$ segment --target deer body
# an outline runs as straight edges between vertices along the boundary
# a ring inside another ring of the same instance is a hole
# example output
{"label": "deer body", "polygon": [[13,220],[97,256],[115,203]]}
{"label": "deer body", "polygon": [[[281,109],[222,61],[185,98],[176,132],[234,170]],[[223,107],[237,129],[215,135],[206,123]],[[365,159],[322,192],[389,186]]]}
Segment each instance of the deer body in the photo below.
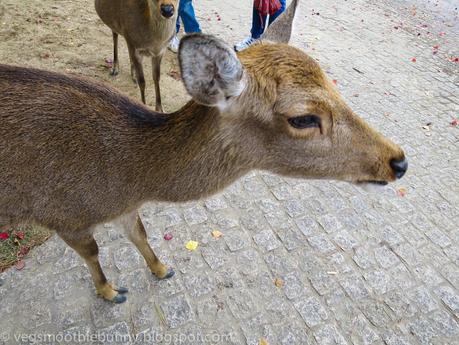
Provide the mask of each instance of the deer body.
{"label": "deer body", "polygon": [[177,5],[177,0],[131,0],[127,1],[119,0],[96,0],[95,5],[96,11],[104,23],[111,28],[113,34],[114,52],[114,59],[111,74],[115,76],[119,72],[118,49],[118,35],[122,35],[125,39],[128,47],[131,64],[131,74],[138,84],[140,89],[142,102],[145,103],[145,81],[142,64],[142,56],[151,56],[152,60],[152,70],[155,87],[156,101],[156,111],[162,111],[161,97],[159,85],[160,77],[160,67],[161,61],[170,40],[175,33],[177,13],[176,9]]}
{"label": "deer body", "polygon": [[113,220],[119,223],[144,257],[149,268],[158,278],[170,278],[174,272],[159,261],[147,241],[146,232],[135,210],[146,200],[160,200],[176,202],[198,199],[219,191],[252,169],[266,170],[287,176],[343,180],[353,183],[370,183],[385,184],[403,176],[408,167],[402,149],[372,129],[349,108],[315,61],[299,50],[284,44],[256,44],[237,55],[227,44],[211,36],[197,34],[182,37],[179,50],[181,74],[186,89],[193,99],[177,112],[165,115],[151,110],[108,87],[80,78],[20,67],[0,66],[0,218],[11,222],[32,221],[55,230],[63,240],[83,257],[91,273],[97,292],[106,299],[117,303],[124,302],[127,290],[108,283],[98,260],[98,248],[93,236],[94,227],[99,223]]}

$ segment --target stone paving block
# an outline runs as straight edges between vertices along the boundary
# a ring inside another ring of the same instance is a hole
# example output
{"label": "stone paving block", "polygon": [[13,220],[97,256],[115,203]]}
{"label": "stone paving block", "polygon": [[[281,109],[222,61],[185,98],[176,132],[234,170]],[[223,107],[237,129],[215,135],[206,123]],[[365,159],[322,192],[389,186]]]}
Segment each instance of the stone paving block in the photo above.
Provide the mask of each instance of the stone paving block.
{"label": "stone paving block", "polygon": [[333,244],[328,238],[328,237],[322,234],[321,234],[307,238],[309,243],[314,249],[320,253],[325,254],[330,253],[336,250],[336,248]]}
{"label": "stone paving block", "polygon": [[454,289],[448,286],[441,286],[437,288],[434,291],[437,296],[441,298],[441,299],[456,316],[457,317],[459,317],[459,296],[458,292]]}
{"label": "stone paving block", "polygon": [[384,294],[388,291],[395,288],[395,281],[391,279],[391,278],[385,271],[381,270],[375,270],[364,273],[364,278],[376,293],[380,294]]}
{"label": "stone paving block", "polygon": [[419,279],[429,286],[436,286],[444,282],[444,281],[441,277],[434,269],[429,266],[425,265],[421,265],[413,267],[413,272],[416,276]]}
{"label": "stone paving block", "polygon": [[363,269],[367,269],[375,266],[377,264],[376,263],[373,252],[366,248],[362,247],[357,247],[359,248],[355,248],[354,252],[353,259],[357,265]]}
{"label": "stone paving block", "polygon": [[108,303],[102,299],[94,296],[91,304],[90,305],[90,310],[92,322],[96,328],[102,328],[107,327],[115,322],[125,318],[129,313],[129,307],[126,303],[122,304],[118,304]]}
{"label": "stone paving block", "polygon": [[144,260],[140,256],[139,252],[137,250],[132,244],[128,246],[120,247],[115,249],[113,256],[115,265],[119,271],[126,271],[131,269],[140,268],[144,264]]}
{"label": "stone paving block", "polygon": [[255,302],[250,291],[240,290],[236,291],[233,291],[228,294],[226,302],[229,307],[231,311],[233,316],[238,319],[248,318],[256,313],[258,309],[258,307]]}
{"label": "stone paving block", "polygon": [[314,218],[307,216],[295,219],[295,221],[300,231],[307,237],[309,237],[315,234],[318,234],[320,231],[319,225],[317,223],[314,219]]}
{"label": "stone paving block", "polygon": [[265,339],[269,343],[276,344],[276,336],[273,327],[263,315],[257,315],[254,317],[249,319],[243,323],[241,327],[246,340],[247,345],[259,345],[261,339]]}
{"label": "stone paving block", "polygon": [[433,322],[433,326],[436,331],[438,331],[441,336],[458,339],[459,333],[459,327],[458,323],[448,312],[441,310],[437,310],[430,315],[430,318]]}
{"label": "stone paving block", "polygon": [[333,239],[336,244],[338,244],[339,247],[345,251],[346,251],[350,250],[358,245],[358,241],[346,230],[341,230],[333,236]]}
{"label": "stone paving block", "polygon": [[383,334],[383,336],[384,342],[388,345],[412,345],[413,343],[408,340],[407,341],[407,336],[397,334],[396,332],[392,331],[388,331]]}
{"label": "stone paving block", "polygon": [[328,314],[326,310],[318,299],[314,297],[310,297],[305,299],[302,299],[294,304],[296,309],[309,327],[313,327],[323,323],[323,322],[329,318]]}
{"label": "stone paving block", "polygon": [[294,300],[299,298],[305,295],[306,293],[305,285],[297,272],[291,272],[282,276],[283,284],[282,288],[286,296],[290,300]]}
{"label": "stone paving block", "polygon": [[188,301],[185,297],[176,297],[165,300],[167,301],[161,303],[160,307],[164,315],[168,327],[172,328],[176,328],[185,324],[190,321],[194,320],[194,314]]}
{"label": "stone paving block", "polygon": [[436,332],[431,324],[427,319],[423,318],[420,318],[413,320],[409,325],[411,333],[414,335],[421,344],[431,344],[433,338],[437,336],[437,332]]}
{"label": "stone paving block", "polygon": [[363,281],[362,278],[355,276],[349,276],[339,279],[340,284],[348,295],[354,300],[359,300],[365,298],[367,298],[370,294]]}
{"label": "stone paving block", "polygon": [[416,306],[414,305],[404,293],[398,290],[390,290],[385,296],[383,300],[386,304],[399,319],[411,317],[416,314],[417,310]]}
{"label": "stone paving block", "polygon": [[289,322],[289,324],[284,326],[278,327],[274,327],[277,331],[277,337],[279,345],[307,345],[311,344],[310,337],[307,333],[305,328],[301,324]]}
{"label": "stone paving block", "polygon": [[375,251],[375,258],[378,263],[384,268],[388,268],[397,264],[400,262],[396,255],[387,247],[385,246],[381,246],[383,247],[376,248]]}
{"label": "stone paving block", "polygon": [[130,345],[132,340],[130,332],[129,327],[126,322],[120,322],[112,325],[108,327],[101,329],[97,332],[98,334],[98,338],[102,344],[123,344]]}
{"label": "stone paving block", "polygon": [[260,232],[253,236],[253,238],[256,244],[264,251],[271,251],[281,246],[281,243],[277,238],[274,233],[270,230],[265,230]]}
{"label": "stone paving block", "polygon": [[438,308],[438,304],[432,296],[428,290],[428,289],[422,286],[411,291],[407,292],[408,297],[415,303],[420,311],[424,313],[430,313]]}
{"label": "stone paving block", "polygon": [[214,290],[216,286],[214,280],[210,276],[203,272],[194,272],[193,274],[185,275],[183,278],[188,293],[193,297],[199,297],[208,294]]}
{"label": "stone paving block", "polygon": [[208,220],[208,216],[204,208],[200,206],[196,206],[191,208],[185,209],[183,213],[185,221],[190,225],[202,224],[203,223]]}
{"label": "stone paving block", "polygon": [[314,336],[318,344],[325,345],[347,345],[349,344],[335,326],[331,324],[327,324],[314,332]]}

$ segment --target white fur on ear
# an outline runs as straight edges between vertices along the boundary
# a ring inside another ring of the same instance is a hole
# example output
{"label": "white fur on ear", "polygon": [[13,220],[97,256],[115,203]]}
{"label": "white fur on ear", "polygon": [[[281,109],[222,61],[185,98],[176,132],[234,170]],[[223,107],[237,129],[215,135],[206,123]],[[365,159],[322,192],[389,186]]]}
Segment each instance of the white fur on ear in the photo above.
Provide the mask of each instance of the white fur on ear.
{"label": "white fur on ear", "polygon": [[210,35],[196,34],[191,34],[182,38],[180,43],[178,56],[179,60],[182,78],[187,91],[194,100],[202,104],[214,106],[224,109],[231,103],[232,98],[239,96],[242,92],[245,86],[245,81],[243,67],[232,48],[222,41]]}

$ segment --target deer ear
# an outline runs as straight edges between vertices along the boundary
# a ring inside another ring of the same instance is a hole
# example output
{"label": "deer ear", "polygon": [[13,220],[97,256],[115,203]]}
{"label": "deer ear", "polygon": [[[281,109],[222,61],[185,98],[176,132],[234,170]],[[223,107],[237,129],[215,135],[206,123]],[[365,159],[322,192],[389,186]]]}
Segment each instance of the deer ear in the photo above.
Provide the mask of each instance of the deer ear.
{"label": "deer ear", "polygon": [[266,30],[261,39],[278,43],[288,43],[291,37],[293,27],[293,23],[297,9],[298,4],[300,0],[292,0],[291,4],[287,8]]}
{"label": "deer ear", "polygon": [[196,34],[192,34],[183,37],[180,43],[178,57],[183,81],[187,91],[195,101],[202,104],[224,108],[231,104],[233,97],[239,96],[242,92],[245,86],[244,70],[241,63],[232,49],[222,41],[210,35]]}

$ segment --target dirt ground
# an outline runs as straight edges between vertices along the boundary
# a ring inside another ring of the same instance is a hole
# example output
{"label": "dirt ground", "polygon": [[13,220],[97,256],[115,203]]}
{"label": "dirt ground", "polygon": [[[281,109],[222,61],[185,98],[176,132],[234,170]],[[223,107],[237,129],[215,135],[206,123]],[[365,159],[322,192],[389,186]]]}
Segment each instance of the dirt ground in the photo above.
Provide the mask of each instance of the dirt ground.
{"label": "dirt ground", "polygon": [[[140,100],[140,94],[137,87],[130,78],[128,53],[124,40],[120,40],[120,74],[115,77],[109,76],[106,59],[112,59],[112,41],[110,29],[102,23],[95,11],[93,1],[37,0],[24,1],[16,0],[0,0],[0,63],[33,67],[83,75],[105,81],[133,97]],[[195,6],[198,18],[204,32],[211,32],[226,39],[231,43],[248,35],[250,14],[247,10],[247,18],[236,15],[237,11],[225,9],[229,5],[225,2],[207,1],[199,1]],[[163,61],[161,79],[161,90],[165,111],[174,111],[184,104],[188,98],[181,82],[177,78],[178,64],[176,55],[168,50]],[[151,64],[148,58],[144,58],[144,65],[147,87],[147,104],[154,107],[154,89],[151,74]],[[239,32],[235,33],[233,28],[239,28]],[[247,0],[247,9],[251,3]],[[226,15],[221,16],[220,11]]]}

